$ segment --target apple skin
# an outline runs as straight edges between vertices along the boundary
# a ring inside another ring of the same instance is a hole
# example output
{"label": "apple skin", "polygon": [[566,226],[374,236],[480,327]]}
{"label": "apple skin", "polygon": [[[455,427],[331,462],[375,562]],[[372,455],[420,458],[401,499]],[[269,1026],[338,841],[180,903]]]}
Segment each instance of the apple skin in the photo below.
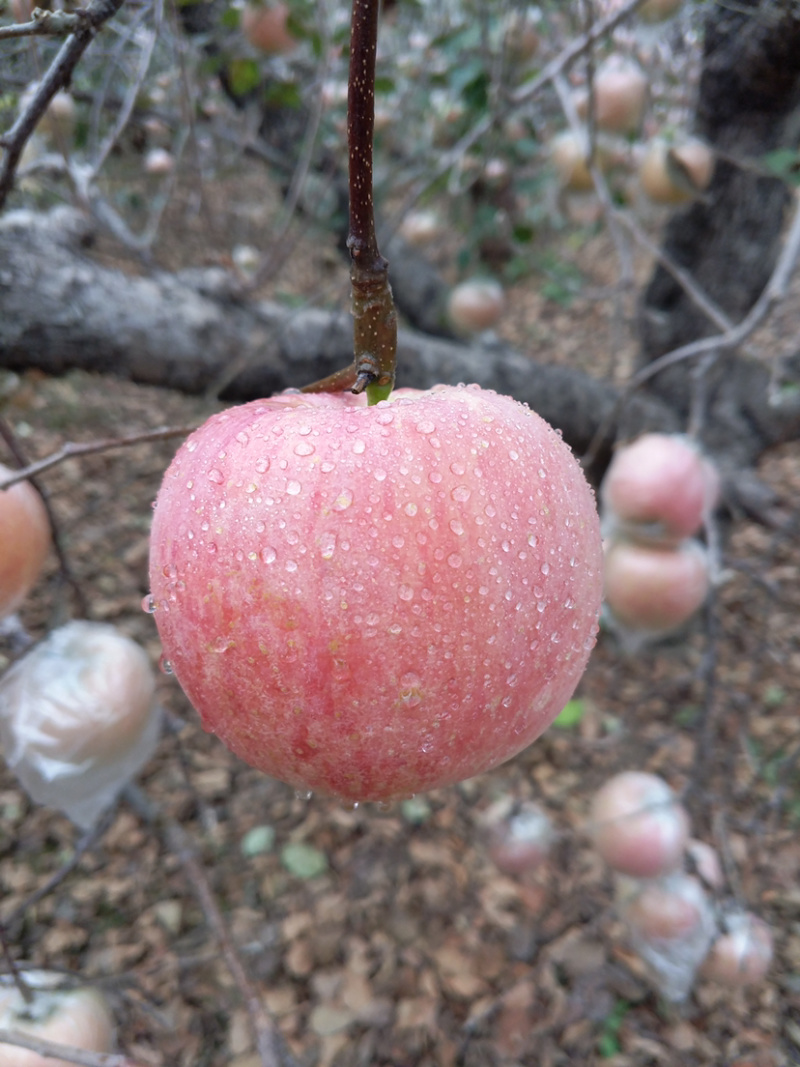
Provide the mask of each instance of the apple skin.
{"label": "apple skin", "polygon": [[241,26],[244,35],[252,46],[268,54],[287,54],[297,47],[298,42],[288,29],[289,10],[286,4],[280,2],[272,4],[247,3],[242,11]]}
{"label": "apple skin", "polygon": [[[691,440],[683,435],[647,433],[617,451],[602,482],[600,495],[604,513],[617,524],[650,525],[653,540],[674,544],[700,531],[706,515],[716,504],[719,494],[719,478],[716,469]],[[643,537],[644,531],[637,529],[637,537]]]}
{"label": "apple skin", "polygon": [[709,564],[706,550],[698,541],[684,540],[675,548],[653,546],[625,540],[610,541],[605,556],[604,587],[605,603],[613,621],[640,633],[655,636],[668,634],[687,623],[706,601],[710,587]]}
{"label": "apple skin", "polygon": [[150,578],[164,654],[207,728],[248,763],[295,786],[352,801],[386,800],[457,782],[508,760],[543,732],[571,696],[594,644],[602,581],[602,553],[594,497],[569,449],[550,426],[516,401],[476,387],[438,386],[428,391],[400,390],[375,407],[350,394],[284,394],[215,414],[183,444],[165,475],[153,517]]}
{"label": "apple skin", "polygon": [[[0,490],[0,580],[0,619],[17,610],[39,577],[51,544],[50,526],[45,507],[40,496],[29,482],[19,482],[5,490]],[[0,464],[0,481],[14,473],[11,469]]]}
{"label": "apple skin", "polygon": [[[17,1029],[27,1035],[69,1046],[87,1052],[110,1053],[114,1043],[114,1024],[109,1006],[100,991],[93,988],[58,989],[57,985],[63,982],[63,975],[54,972],[38,971],[25,971],[25,980],[36,991],[31,1005],[27,1005],[18,989],[7,980],[0,987],[0,1029]],[[66,1060],[43,1056],[20,1047],[3,1044],[0,1048],[0,1063],[5,1067],[71,1067]]]}
{"label": "apple skin", "polygon": [[603,785],[593,799],[590,817],[590,832],[595,849],[609,866],[621,873],[636,878],[658,878],[676,869],[681,863],[689,833],[688,814],[665,781],[657,776],[637,771],[626,771],[614,776]]}

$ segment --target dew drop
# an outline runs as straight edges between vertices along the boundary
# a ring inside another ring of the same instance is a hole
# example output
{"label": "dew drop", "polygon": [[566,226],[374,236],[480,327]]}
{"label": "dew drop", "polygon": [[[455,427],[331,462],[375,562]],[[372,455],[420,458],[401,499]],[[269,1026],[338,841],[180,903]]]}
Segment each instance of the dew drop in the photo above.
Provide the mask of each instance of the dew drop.
{"label": "dew drop", "polygon": [[291,573],[296,572],[298,568],[298,564],[295,560],[289,559],[291,560],[287,560],[285,567],[286,571]]}
{"label": "dew drop", "polygon": [[243,431],[236,434],[236,440],[243,445],[247,445],[249,442],[249,438],[248,434]]}
{"label": "dew drop", "polygon": [[547,576],[550,570],[550,566],[546,561],[541,564],[540,569],[542,575]]}
{"label": "dew drop", "polygon": [[217,550],[217,546],[215,542],[210,542],[205,546],[209,554],[215,554]]}
{"label": "dew drop", "polygon": [[413,589],[409,586],[402,583],[398,588],[398,597],[402,600],[407,602],[413,599],[414,593]]}
{"label": "dew drop", "polygon": [[418,509],[416,504],[412,502],[409,502],[405,505],[404,510],[405,514],[411,517],[417,514]]}
{"label": "dew drop", "polygon": [[452,532],[458,536],[464,535],[464,529],[463,525],[458,519],[453,519],[449,521],[449,526]]}
{"label": "dew drop", "polygon": [[286,490],[287,494],[291,496],[296,496],[300,494],[302,487],[300,483],[294,480],[287,481]]}
{"label": "dew drop", "polygon": [[435,432],[436,428],[435,424],[429,420],[423,420],[416,425],[415,428],[420,434],[431,434]]}
{"label": "dew drop", "polygon": [[152,614],[156,611],[156,607],[155,599],[151,592],[142,599],[142,609],[145,613]]}
{"label": "dew drop", "polygon": [[463,562],[462,557],[456,553],[451,553],[447,558],[447,562],[450,567],[454,569],[457,569],[461,567]]}
{"label": "dew drop", "polygon": [[296,789],[294,793],[295,799],[303,801],[309,801],[313,796],[313,792],[309,790]]}
{"label": "dew drop", "polygon": [[450,464],[450,469],[452,473],[458,476],[464,476],[466,469],[463,463],[455,461]]}
{"label": "dew drop", "polygon": [[230,641],[223,636],[219,636],[214,641],[211,647],[215,653],[223,653],[227,651],[230,646]]}
{"label": "dew drop", "polygon": [[311,426],[307,424],[302,424],[297,430],[298,435],[303,436],[307,436],[311,434],[312,430]]}
{"label": "dew drop", "polygon": [[471,490],[465,485],[458,485],[451,492],[452,499],[457,502],[466,502],[471,497]]}
{"label": "dew drop", "polygon": [[208,471],[207,476],[210,481],[216,484],[220,484],[224,481],[224,477],[222,473],[217,468],[213,468]]}
{"label": "dew drop", "polygon": [[255,468],[256,472],[260,473],[264,473],[269,469],[270,463],[269,458],[263,457],[257,459],[255,463]]}
{"label": "dew drop", "polygon": [[387,472],[381,468],[377,468],[373,473],[374,478],[379,482],[383,482],[387,477]]}
{"label": "dew drop", "polygon": [[353,452],[358,455],[365,453],[366,445],[364,441],[358,438],[353,444]]}
{"label": "dew drop", "polygon": [[527,542],[529,546],[534,547],[538,544],[538,539],[537,535],[533,533],[529,533],[527,538]]}
{"label": "dew drop", "polygon": [[257,488],[257,484],[250,482],[245,488],[245,493],[250,494],[256,492]]}
{"label": "dew drop", "polygon": [[329,560],[333,557],[336,545],[336,535],[333,533],[327,533],[322,535],[320,542],[321,555],[323,559]]}
{"label": "dew drop", "polygon": [[299,456],[308,456],[314,453],[315,450],[314,445],[307,441],[302,441],[296,445],[294,449],[294,453]]}
{"label": "dew drop", "polygon": [[393,635],[399,635],[402,631],[402,626],[397,623],[392,623],[388,628],[388,632]]}
{"label": "dew drop", "polygon": [[159,669],[166,675],[171,675],[175,672],[171,662],[162,654],[159,660]]}
{"label": "dew drop", "polygon": [[338,511],[343,511],[350,507],[353,502],[353,492],[349,489],[345,488],[340,491],[333,504],[333,510]]}
{"label": "dew drop", "polygon": [[277,556],[276,550],[270,546],[262,548],[260,555],[261,561],[266,564],[271,564],[276,560]]}

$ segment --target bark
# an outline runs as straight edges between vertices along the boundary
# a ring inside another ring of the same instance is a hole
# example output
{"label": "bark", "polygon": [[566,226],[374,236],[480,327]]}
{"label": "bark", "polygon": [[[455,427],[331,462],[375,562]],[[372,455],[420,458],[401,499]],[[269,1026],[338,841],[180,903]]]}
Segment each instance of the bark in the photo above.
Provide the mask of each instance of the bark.
{"label": "bark", "polygon": [[[334,372],[352,361],[352,323],[349,314],[290,309],[268,302],[249,303],[239,297],[232,277],[219,268],[134,276],[96,264],[87,252],[92,236],[88,220],[70,208],[60,208],[48,215],[19,210],[0,219],[0,366],[13,370],[35,367],[53,375],[78,368],[193,393],[210,392],[231,400],[244,400],[303,385]],[[613,385],[564,367],[537,364],[501,342],[467,345],[429,337],[408,330],[399,332],[398,380],[401,385],[425,388],[436,383],[474,382],[516,396],[561,429],[567,442],[579,453],[585,450],[600,424],[612,415],[620,391]],[[677,421],[667,405],[636,397],[626,410],[624,433],[629,436],[646,428],[678,429]]]}
{"label": "bark", "polygon": [[[800,129],[800,5],[782,0],[742,0],[735,4],[711,3],[705,29],[703,63],[696,114],[696,132],[718,150],[718,162],[705,198],[672,215],[662,245],[671,258],[690,272],[701,289],[736,323],[743,319],[764,289],[777,261],[789,192],[783,181],[766,173],[765,156],[778,148],[797,148]],[[711,447],[754,433],[769,444],[782,415],[766,403],[759,375],[750,362],[739,359],[735,375],[728,359],[720,359],[707,378]],[[641,365],[685,343],[718,332],[690,300],[677,282],[659,265],[644,294],[641,310]],[[649,387],[681,414],[688,413],[693,386],[692,368],[682,365],[659,375]]]}

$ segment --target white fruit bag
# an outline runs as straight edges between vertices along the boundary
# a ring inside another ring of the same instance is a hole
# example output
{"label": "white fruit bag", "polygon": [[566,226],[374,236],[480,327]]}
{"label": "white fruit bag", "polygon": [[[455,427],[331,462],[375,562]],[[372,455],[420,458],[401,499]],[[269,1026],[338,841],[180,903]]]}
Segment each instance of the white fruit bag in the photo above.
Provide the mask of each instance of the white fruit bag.
{"label": "white fruit bag", "polygon": [[161,711],[155,701],[155,678],[147,656],[142,648],[111,625],[75,620],[55,630],[0,678],[0,744],[9,766],[34,802],[58,808],[82,829],[91,829],[123,788],[152,756],[160,735]]}

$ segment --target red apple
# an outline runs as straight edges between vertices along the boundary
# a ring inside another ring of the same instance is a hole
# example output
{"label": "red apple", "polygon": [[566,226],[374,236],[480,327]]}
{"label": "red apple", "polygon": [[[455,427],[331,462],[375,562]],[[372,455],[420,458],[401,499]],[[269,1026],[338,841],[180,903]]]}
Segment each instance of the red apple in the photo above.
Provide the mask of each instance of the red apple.
{"label": "red apple", "polygon": [[[597,128],[608,132],[623,133],[635,132],[641,125],[647,102],[649,83],[642,69],[634,62],[618,56],[609,58],[598,70],[594,82],[594,112]],[[588,94],[582,93],[576,98],[576,107],[580,117],[586,118],[588,111]]]}
{"label": "red apple", "polygon": [[691,138],[672,144],[661,138],[656,137],[651,140],[646,147],[639,169],[639,181],[646,195],[656,203],[671,205],[687,203],[698,197],[710,184],[715,165],[715,158],[711,148],[699,139]]}
{"label": "red apple", "polygon": [[[601,500],[604,512],[614,524],[648,526],[652,539],[675,543],[698,532],[708,511],[716,504],[719,491],[719,479],[715,467],[705,458],[694,443],[684,435],[647,433],[617,451],[605,475],[601,488]],[[639,529],[636,537],[643,536],[649,531]]]}
{"label": "red apple", "polygon": [[680,872],[676,872],[663,879],[645,883],[621,904],[620,911],[623,919],[635,934],[650,941],[686,939],[705,927],[704,918],[709,909],[708,899],[698,879]]}
{"label": "red apple", "polygon": [[252,46],[268,54],[285,54],[297,48],[297,40],[291,33],[288,27],[289,9],[285,3],[261,3],[249,2],[244,7],[241,17],[241,28],[246,38]]}
{"label": "red apple", "polygon": [[[100,991],[92,988],[58,989],[63,982],[63,975],[42,971],[26,971],[24,976],[27,984],[35,991],[32,1003],[28,1004],[8,976],[3,976],[0,986],[0,1028],[17,1030],[27,1035],[69,1046],[85,1052],[108,1053],[113,1049],[114,1027],[109,1007]],[[66,1060],[47,1058],[35,1052],[18,1047],[4,1044],[0,1048],[0,1063],[5,1067],[72,1067]]]}
{"label": "red apple", "polygon": [[58,808],[84,828],[93,825],[127,782],[151,756],[158,740],[160,715],[154,706],[155,678],[145,650],[110,625],[86,621],[74,621],[56,629],[17,662],[0,678],[0,741],[9,765],[34,801]]}
{"label": "red apple", "polygon": [[546,859],[552,845],[555,835],[552,823],[544,810],[537,804],[530,802],[523,803],[517,811],[512,812],[505,809],[502,800],[496,808],[488,810],[482,821],[488,833],[487,847],[489,855],[499,870],[512,875],[517,875],[535,869]]}
{"label": "red apple", "polygon": [[[5,490],[0,490],[0,602],[0,618],[12,613],[20,606],[38,578],[49,550],[51,541],[50,526],[46,510],[40,496],[29,482],[19,482]],[[14,473],[11,469],[0,464],[0,482]]]}
{"label": "red apple", "polygon": [[590,817],[590,832],[595,848],[608,865],[617,871],[638,878],[656,878],[677,868],[681,862],[689,831],[688,815],[667,784],[661,778],[647,773],[631,771],[621,773],[608,780],[594,797]]}
{"label": "red apple", "polygon": [[724,922],[725,932],[719,936],[712,946],[703,967],[703,976],[728,987],[739,987],[760,982],[765,976],[771,964],[773,955],[773,938],[771,929],[763,920],[750,912],[736,911],[725,916]]}
{"label": "red apple", "polygon": [[710,589],[707,552],[697,541],[687,540],[675,548],[652,546],[621,540],[611,542],[605,553],[604,580],[604,599],[612,620],[631,630],[654,636],[667,634],[685,624],[702,606]]}
{"label": "red apple", "polygon": [[574,458],[557,433],[530,410],[509,398],[477,388],[440,386],[425,392],[402,390],[371,408],[363,396],[283,394],[216,414],[181,446],[160,487],[152,530],[150,580],[164,653],[205,725],[246,761],[294,785],[355,801],[388,799],[455,782],[498,765],[534,740],[561,710],[581,676],[594,640],[602,564],[594,499]]}
{"label": "red apple", "polygon": [[453,326],[461,335],[488,329],[495,325],[502,315],[505,307],[505,295],[499,283],[489,279],[470,279],[459,284],[451,292],[448,303],[448,315]]}

